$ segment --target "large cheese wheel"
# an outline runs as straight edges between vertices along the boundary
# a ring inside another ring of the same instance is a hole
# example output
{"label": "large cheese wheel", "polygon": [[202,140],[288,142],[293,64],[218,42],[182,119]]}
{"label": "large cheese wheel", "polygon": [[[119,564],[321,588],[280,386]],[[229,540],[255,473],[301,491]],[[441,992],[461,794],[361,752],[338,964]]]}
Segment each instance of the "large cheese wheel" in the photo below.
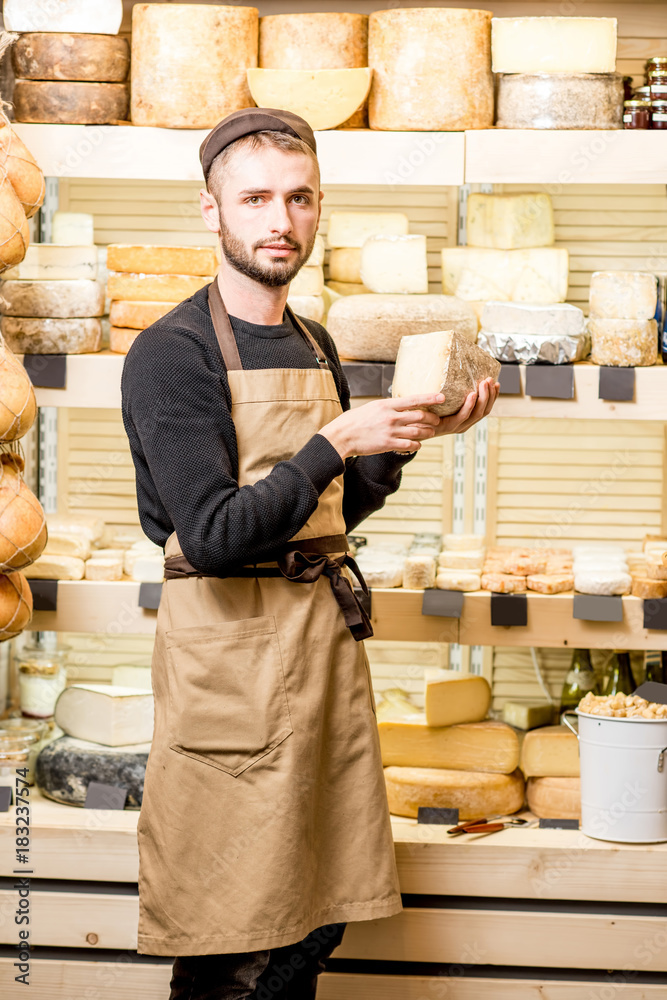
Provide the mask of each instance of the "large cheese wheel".
{"label": "large cheese wheel", "polygon": [[12,48],[12,63],[15,76],[23,79],[47,81],[73,81],[122,82],[126,80],[130,64],[130,50],[128,41],[116,35],[69,33],[37,32],[23,34]]}
{"label": "large cheese wheel", "polygon": [[212,280],[211,277],[195,276],[175,274],[110,273],[106,289],[110,298],[132,301],[154,302],[156,301],[177,303],[183,301]]}
{"label": "large cheese wheel", "polygon": [[21,572],[15,571],[9,574],[0,576],[0,642],[16,637],[29,623],[32,617],[33,603],[32,592],[25,576]]}
{"label": "large cheese wheel", "polygon": [[128,120],[129,100],[129,85],[122,83],[66,82],[46,82],[30,80],[16,80],[13,102],[17,121],[27,123],[85,124],[106,124]]}
{"label": "large cheese wheel", "polygon": [[511,815],[522,808],[524,800],[524,779],[519,769],[510,774],[447,770],[434,768],[405,767],[391,766],[384,769],[389,809],[392,814],[416,818],[420,807],[459,809],[460,821],[498,815]]}
{"label": "large cheese wheel", "polygon": [[44,512],[37,498],[26,485],[22,477],[24,463],[21,457],[13,453],[0,454],[0,571],[6,572],[26,568],[43,552],[47,539],[47,530]]}
{"label": "large cheese wheel", "polygon": [[45,194],[45,183],[44,176],[35,159],[4,117],[0,115],[0,164],[4,165],[13,188],[23,208],[27,218],[32,217],[41,205]]}
{"label": "large cheese wheel", "polygon": [[131,116],[135,125],[181,128],[211,128],[228,114],[253,104],[246,78],[246,69],[257,66],[258,46],[258,12],[256,8],[195,4],[138,4],[133,7],[132,30]]}
{"label": "large cheese wheel", "polygon": [[100,320],[96,318],[27,318],[4,316],[0,322],[0,329],[11,349],[17,353],[34,354],[72,354],[89,353],[99,351],[102,345],[102,329]]}
{"label": "large cheese wheel", "polygon": [[18,32],[75,32],[116,34],[120,29],[123,13],[123,0],[4,0],[3,9],[4,26],[7,31]]}
{"label": "large cheese wheel", "polygon": [[29,243],[29,228],[27,218],[18,196],[12,184],[6,167],[0,167],[0,272],[21,262],[25,256]]}
{"label": "large cheese wheel", "polygon": [[36,416],[36,399],[30,378],[25,368],[18,360],[0,336],[0,441],[12,441],[24,436],[33,424]]}
{"label": "large cheese wheel", "polygon": [[609,130],[622,128],[624,90],[622,75],[616,73],[566,74],[517,74],[497,74],[496,126],[501,128],[518,129],[544,129]]}
{"label": "large cheese wheel", "polygon": [[174,302],[141,302],[118,300],[113,300],[110,307],[109,318],[111,325],[120,328],[137,330],[141,331],[164,316],[174,308]]}
{"label": "large cheese wheel", "polygon": [[581,815],[581,793],[579,777],[532,777],[527,781],[526,796],[529,809],[539,818],[570,819],[579,819]]}
{"label": "large cheese wheel", "polygon": [[5,316],[24,317],[74,318],[103,316],[104,312],[104,288],[101,283],[88,279],[74,279],[72,280],[5,280],[0,283],[0,310]]}
{"label": "large cheese wheel", "polygon": [[107,267],[109,271],[151,274],[174,274],[199,276],[214,275],[217,270],[217,261],[214,248],[201,247],[163,246],[111,244],[107,248]]}
{"label": "large cheese wheel", "polygon": [[150,744],[134,744],[117,747],[111,747],[64,736],[47,744],[37,758],[35,776],[36,785],[46,797],[65,804],[84,806],[88,787],[91,781],[127,788],[126,808],[138,809],[141,805],[145,773]]}
{"label": "large cheese wheel", "polygon": [[420,8],[377,11],[369,17],[369,65],[374,71],[369,103],[369,121],[371,129],[390,130],[458,130],[490,127],[493,122],[493,80],[491,72],[491,11],[449,8]]}

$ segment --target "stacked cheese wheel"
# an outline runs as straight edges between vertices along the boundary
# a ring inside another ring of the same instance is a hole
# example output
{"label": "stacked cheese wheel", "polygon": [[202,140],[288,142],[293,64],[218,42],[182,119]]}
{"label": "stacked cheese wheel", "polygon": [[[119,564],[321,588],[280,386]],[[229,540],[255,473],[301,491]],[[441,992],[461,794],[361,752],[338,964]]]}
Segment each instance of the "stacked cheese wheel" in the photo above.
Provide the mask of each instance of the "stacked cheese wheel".
{"label": "stacked cheese wheel", "polygon": [[615,18],[575,17],[516,17],[492,19],[492,50],[493,70],[497,75],[497,126],[506,128],[565,129],[609,129],[622,128],[624,88],[621,75],[615,72],[617,22]]}
{"label": "stacked cheese wheel", "polygon": [[323,295],[324,289],[324,262],[325,250],[323,238],[318,234],[309,258],[290,284],[288,296],[288,303],[295,313],[301,317],[321,323],[324,319],[327,309]]}
{"label": "stacked cheese wheel", "polygon": [[658,329],[655,317],[657,306],[657,277],[651,273],[635,271],[602,271],[592,273],[590,289],[590,307],[588,327],[591,338],[591,360],[597,365],[626,367],[649,366],[657,363],[658,341]]}
{"label": "stacked cheese wheel", "polygon": [[110,316],[110,349],[115,352],[125,354],[141,331],[173,309],[176,305],[210,282],[217,271],[217,257],[214,248],[154,246],[112,244],[107,247],[107,265],[109,272],[107,291],[111,301]]}
{"label": "stacked cheese wheel", "polygon": [[527,781],[526,792],[528,806],[535,815],[541,818],[576,819],[581,816],[579,753],[577,737],[564,725],[537,728],[527,733],[522,744],[520,767]]}

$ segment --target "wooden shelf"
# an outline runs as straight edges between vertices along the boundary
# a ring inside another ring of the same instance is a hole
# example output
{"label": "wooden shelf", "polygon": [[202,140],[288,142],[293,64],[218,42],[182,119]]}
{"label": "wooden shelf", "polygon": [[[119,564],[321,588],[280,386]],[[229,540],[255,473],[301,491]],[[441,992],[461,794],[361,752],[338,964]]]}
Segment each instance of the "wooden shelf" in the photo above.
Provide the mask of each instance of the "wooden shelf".
{"label": "wooden shelf", "polygon": [[[121,402],[120,382],[125,356],[107,351],[90,354],[67,355],[67,383],[65,389],[57,389],[36,387],[35,391],[38,407],[61,407],[120,408]],[[23,361],[23,355],[18,355],[19,359]]]}

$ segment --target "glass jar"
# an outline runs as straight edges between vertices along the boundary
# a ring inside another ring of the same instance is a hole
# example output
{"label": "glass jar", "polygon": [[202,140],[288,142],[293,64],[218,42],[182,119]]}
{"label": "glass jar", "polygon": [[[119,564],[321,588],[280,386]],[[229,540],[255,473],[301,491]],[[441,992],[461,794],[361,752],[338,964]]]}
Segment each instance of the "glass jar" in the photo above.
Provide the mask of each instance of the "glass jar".
{"label": "glass jar", "polygon": [[69,647],[56,647],[51,644],[38,641],[33,644],[25,646],[19,655],[18,662],[19,702],[22,715],[28,718],[39,719],[50,719],[53,715],[57,698],[66,685],[66,674],[65,663]]}
{"label": "glass jar", "polygon": [[[34,784],[34,772],[36,759],[40,748],[40,735],[35,731],[18,729],[12,730],[0,729],[0,786],[9,786],[15,791],[17,776],[30,784]],[[28,773],[17,775],[17,770],[23,772],[24,768]]]}
{"label": "glass jar", "polygon": [[651,120],[652,106],[650,100],[634,100],[624,101],[623,125],[624,129],[649,129],[651,126]]}
{"label": "glass jar", "polygon": [[650,57],[645,64],[645,68],[647,79],[648,79],[650,73],[660,71],[667,73],[667,56],[658,56],[654,57]]}
{"label": "glass jar", "polygon": [[651,100],[651,91],[649,85],[645,85],[635,89],[632,99],[643,100]]}
{"label": "glass jar", "polygon": [[667,129],[667,100],[652,102],[651,122],[651,129]]}
{"label": "glass jar", "polygon": [[654,70],[648,74],[648,82],[650,87],[652,100],[667,100],[667,69]]}

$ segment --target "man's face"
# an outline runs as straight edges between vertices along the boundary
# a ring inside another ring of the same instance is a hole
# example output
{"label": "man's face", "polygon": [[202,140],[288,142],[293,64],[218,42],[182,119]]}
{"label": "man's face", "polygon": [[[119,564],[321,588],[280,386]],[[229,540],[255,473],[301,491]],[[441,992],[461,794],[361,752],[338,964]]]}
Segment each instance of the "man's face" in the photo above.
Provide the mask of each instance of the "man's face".
{"label": "man's face", "polygon": [[272,147],[261,147],[252,151],[240,150],[231,159],[225,171],[220,194],[220,231],[222,252],[230,264],[237,270],[262,284],[274,287],[288,284],[309,257],[313,247],[320,214],[319,178],[315,162],[306,154],[288,152]]}

